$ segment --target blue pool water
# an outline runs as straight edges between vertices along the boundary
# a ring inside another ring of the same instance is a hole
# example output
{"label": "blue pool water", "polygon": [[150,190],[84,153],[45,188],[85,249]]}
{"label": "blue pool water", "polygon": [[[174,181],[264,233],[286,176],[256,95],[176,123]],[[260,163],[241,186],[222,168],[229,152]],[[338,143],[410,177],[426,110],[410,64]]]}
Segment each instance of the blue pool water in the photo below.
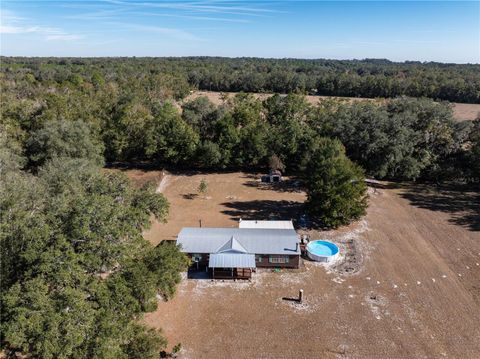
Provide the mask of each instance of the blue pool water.
{"label": "blue pool water", "polygon": [[313,254],[320,256],[327,256],[325,257],[336,255],[339,251],[338,246],[331,242],[319,240],[315,241],[311,241],[307,246],[308,251]]}

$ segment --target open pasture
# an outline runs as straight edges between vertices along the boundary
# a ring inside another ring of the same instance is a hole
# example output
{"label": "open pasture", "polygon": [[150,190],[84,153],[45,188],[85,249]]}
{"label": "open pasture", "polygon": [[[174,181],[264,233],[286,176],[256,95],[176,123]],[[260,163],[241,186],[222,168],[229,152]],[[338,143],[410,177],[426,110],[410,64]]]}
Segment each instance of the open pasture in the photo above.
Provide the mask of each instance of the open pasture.
{"label": "open pasture", "polygon": [[[458,121],[471,120],[471,121],[475,120],[480,112],[480,104],[456,103],[452,103],[453,107],[453,116]],[[232,98],[236,93],[225,93],[210,91],[196,91],[184,100],[187,101],[199,97],[205,96],[213,103],[218,105],[223,103],[222,95]],[[381,99],[372,99],[356,97],[339,97],[317,96],[312,96],[310,95],[305,97],[311,104],[315,105],[323,100],[331,98],[341,99],[347,101],[359,101],[363,100],[372,101],[381,101]],[[255,93],[255,96],[262,100],[264,100],[273,95],[266,93]]]}
{"label": "open pasture", "polygon": [[[338,243],[343,253],[342,261],[328,267],[308,261],[298,270],[284,270],[278,273],[266,270],[258,271],[251,282],[212,282],[208,280],[183,280],[173,301],[159,303],[157,311],[146,315],[145,322],[153,327],[162,328],[171,346],[179,342],[183,345],[182,355],[186,358],[231,358],[235,357],[276,358],[391,358],[477,358],[480,351],[480,290],[479,286],[480,268],[479,194],[462,188],[433,188],[426,186],[398,185],[386,184],[386,188],[370,189],[370,207],[364,220],[336,231],[307,231],[312,239],[325,238]],[[237,218],[296,218],[301,212],[305,194],[298,189],[264,187],[258,183],[258,176],[243,173],[201,174],[180,173],[165,176],[159,188],[171,202],[172,209],[168,224],[155,224],[145,235],[153,244],[165,239],[173,239],[182,226],[197,226],[200,218],[204,226],[237,226]],[[281,298],[296,296],[300,288],[305,290],[305,302],[301,305]],[[204,195],[197,195],[197,188],[202,178],[208,182],[208,192]]]}

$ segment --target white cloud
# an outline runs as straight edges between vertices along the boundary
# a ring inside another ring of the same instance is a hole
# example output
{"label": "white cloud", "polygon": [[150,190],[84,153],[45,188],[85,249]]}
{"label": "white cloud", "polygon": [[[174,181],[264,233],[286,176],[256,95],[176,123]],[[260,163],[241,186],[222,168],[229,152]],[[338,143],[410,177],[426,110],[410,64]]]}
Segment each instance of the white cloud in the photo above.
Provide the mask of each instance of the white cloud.
{"label": "white cloud", "polygon": [[284,11],[269,9],[264,7],[250,6],[240,6],[236,3],[230,3],[222,1],[190,2],[130,2],[118,0],[104,0],[104,2],[113,5],[122,6],[123,11],[128,8],[145,8],[181,11],[191,15],[208,13],[214,15],[220,14],[227,15],[237,15],[249,17],[263,17],[277,13],[284,13]]}
{"label": "white cloud", "polygon": [[14,34],[21,33],[25,32],[22,28],[13,26],[1,25],[0,26],[0,34]]}
{"label": "white cloud", "polygon": [[1,22],[0,27],[0,34],[16,35],[21,34],[36,34],[44,36],[44,39],[50,41],[55,40],[68,41],[72,41],[84,38],[84,35],[71,34],[59,28],[34,25],[28,23],[27,19],[22,17],[17,16],[10,11],[6,10],[2,10],[0,17]]}
{"label": "white cloud", "polygon": [[115,22],[111,22],[107,24],[131,29],[140,31],[163,34],[173,38],[184,40],[200,41],[203,40],[194,35],[182,29],[154,26],[150,26],[127,23]]}
{"label": "white cloud", "polygon": [[249,23],[252,21],[245,19],[240,19],[232,18],[204,16],[190,15],[181,15],[161,13],[147,12],[135,12],[131,14],[146,16],[168,17],[188,19],[206,21],[226,22],[233,23]]}
{"label": "white cloud", "polygon": [[83,35],[65,34],[60,34],[56,35],[49,35],[44,38],[48,41],[72,41],[77,40],[84,39],[84,37]]}
{"label": "white cloud", "polygon": [[60,29],[47,27],[35,26],[18,26],[4,25],[0,25],[0,33],[5,34],[18,34],[29,33],[52,34],[58,34],[63,32]]}

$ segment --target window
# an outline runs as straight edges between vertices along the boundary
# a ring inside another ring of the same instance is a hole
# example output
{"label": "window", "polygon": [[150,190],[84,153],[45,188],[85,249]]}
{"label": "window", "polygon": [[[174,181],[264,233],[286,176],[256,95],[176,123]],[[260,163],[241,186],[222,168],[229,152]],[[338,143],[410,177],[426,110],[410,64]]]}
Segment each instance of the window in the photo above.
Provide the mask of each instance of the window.
{"label": "window", "polygon": [[193,262],[200,262],[202,259],[202,254],[194,253],[196,254],[192,254],[191,257]]}
{"label": "window", "polygon": [[276,264],[284,264],[289,263],[289,256],[270,256],[269,259],[269,263]]}
{"label": "window", "polygon": [[258,262],[262,262],[262,258],[263,259],[261,255],[255,255],[255,261]]}

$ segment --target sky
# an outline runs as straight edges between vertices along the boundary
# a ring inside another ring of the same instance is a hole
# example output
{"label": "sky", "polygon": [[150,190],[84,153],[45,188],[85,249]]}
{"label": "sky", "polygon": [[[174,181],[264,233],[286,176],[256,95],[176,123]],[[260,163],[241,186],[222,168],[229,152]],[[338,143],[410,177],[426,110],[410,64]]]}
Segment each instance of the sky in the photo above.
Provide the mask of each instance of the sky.
{"label": "sky", "polygon": [[142,0],[66,1],[58,0],[48,1],[2,0],[0,4],[0,54],[6,56],[202,56],[347,59],[386,58],[395,61],[413,60],[464,63],[480,63],[480,1],[277,1],[219,1],[215,0],[181,1]]}

